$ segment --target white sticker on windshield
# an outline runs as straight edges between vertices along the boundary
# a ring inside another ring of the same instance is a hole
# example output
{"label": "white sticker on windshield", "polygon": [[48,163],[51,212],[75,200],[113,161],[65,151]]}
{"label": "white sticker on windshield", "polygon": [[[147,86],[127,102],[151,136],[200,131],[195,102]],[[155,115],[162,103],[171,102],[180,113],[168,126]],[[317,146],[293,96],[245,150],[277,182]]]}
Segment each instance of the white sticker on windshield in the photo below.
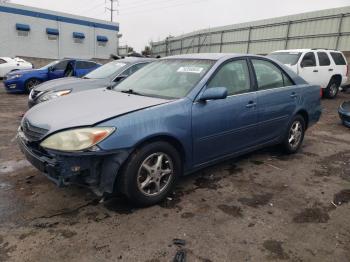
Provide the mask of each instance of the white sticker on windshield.
{"label": "white sticker on windshield", "polygon": [[200,74],[203,70],[203,68],[199,67],[180,67],[177,71],[177,72],[188,73],[195,73]]}

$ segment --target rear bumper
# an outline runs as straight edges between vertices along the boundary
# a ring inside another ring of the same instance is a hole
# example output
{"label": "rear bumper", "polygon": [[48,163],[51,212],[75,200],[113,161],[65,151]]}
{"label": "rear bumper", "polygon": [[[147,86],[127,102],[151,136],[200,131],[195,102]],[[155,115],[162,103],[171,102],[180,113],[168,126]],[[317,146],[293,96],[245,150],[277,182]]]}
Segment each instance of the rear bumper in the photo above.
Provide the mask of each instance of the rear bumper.
{"label": "rear bumper", "polygon": [[121,150],[109,153],[105,152],[100,152],[95,154],[91,152],[86,153],[66,155],[50,154],[50,156],[44,155],[40,151],[33,148],[25,142],[25,140],[19,131],[17,138],[18,143],[21,150],[29,162],[59,187],[67,186],[71,184],[77,184],[86,186],[92,189],[96,194],[101,195],[104,193],[113,193],[115,181],[116,180],[119,169],[129,155],[130,150]]}

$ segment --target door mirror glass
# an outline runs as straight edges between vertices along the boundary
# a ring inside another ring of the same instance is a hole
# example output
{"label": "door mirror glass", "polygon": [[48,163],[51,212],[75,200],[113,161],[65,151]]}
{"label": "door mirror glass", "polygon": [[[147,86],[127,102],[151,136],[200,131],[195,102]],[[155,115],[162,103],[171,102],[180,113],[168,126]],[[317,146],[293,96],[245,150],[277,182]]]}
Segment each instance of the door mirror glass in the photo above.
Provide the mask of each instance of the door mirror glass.
{"label": "door mirror glass", "polygon": [[227,97],[227,88],[225,87],[210,87],[212,88],[207,88],[202,94],[200,98],[201,101],[213,100],[224,99]]}

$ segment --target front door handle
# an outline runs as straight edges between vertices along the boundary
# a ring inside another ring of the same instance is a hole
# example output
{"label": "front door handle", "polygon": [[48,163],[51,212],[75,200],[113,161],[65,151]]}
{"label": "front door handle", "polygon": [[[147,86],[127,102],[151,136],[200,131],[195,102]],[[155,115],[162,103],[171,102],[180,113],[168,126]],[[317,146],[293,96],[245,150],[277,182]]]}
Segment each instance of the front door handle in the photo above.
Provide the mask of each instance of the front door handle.
{"label": "front door handle", "polygon": [[313,70],[313,72],[318,72],[318,70]]}
{"label": "front door handle", "polygon": [[289,96],[292,98],[296,98],[298,95],[294,92]]}
{"label": "front door handle", "polygon": [[333,71],[335,69],[328,69],[328,71]]}
{"label": "front door handle", "polygon": [[246,106],[246,108],[252,108],[256,107],[256,103],[253,101],[249,101],[249,102]]}

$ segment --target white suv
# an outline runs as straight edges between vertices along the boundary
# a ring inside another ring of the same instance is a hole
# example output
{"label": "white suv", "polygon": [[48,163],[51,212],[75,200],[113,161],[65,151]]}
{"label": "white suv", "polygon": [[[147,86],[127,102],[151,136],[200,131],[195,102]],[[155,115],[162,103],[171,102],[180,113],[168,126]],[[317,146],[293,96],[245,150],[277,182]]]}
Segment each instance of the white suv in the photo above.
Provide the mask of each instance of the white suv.
{"label": "white suv", "polygon": [[335,98],[339,90],[339,87],[347,83],[348,79],[348,65],[345,57],[342,52],[334,50],[322,49],[296,49],[292,50],[284,50],[276,51],[268,55],[271,58],[283,63],[308,82],[308,83],[321,86],[324,91],[324,95],[329,98]]}

